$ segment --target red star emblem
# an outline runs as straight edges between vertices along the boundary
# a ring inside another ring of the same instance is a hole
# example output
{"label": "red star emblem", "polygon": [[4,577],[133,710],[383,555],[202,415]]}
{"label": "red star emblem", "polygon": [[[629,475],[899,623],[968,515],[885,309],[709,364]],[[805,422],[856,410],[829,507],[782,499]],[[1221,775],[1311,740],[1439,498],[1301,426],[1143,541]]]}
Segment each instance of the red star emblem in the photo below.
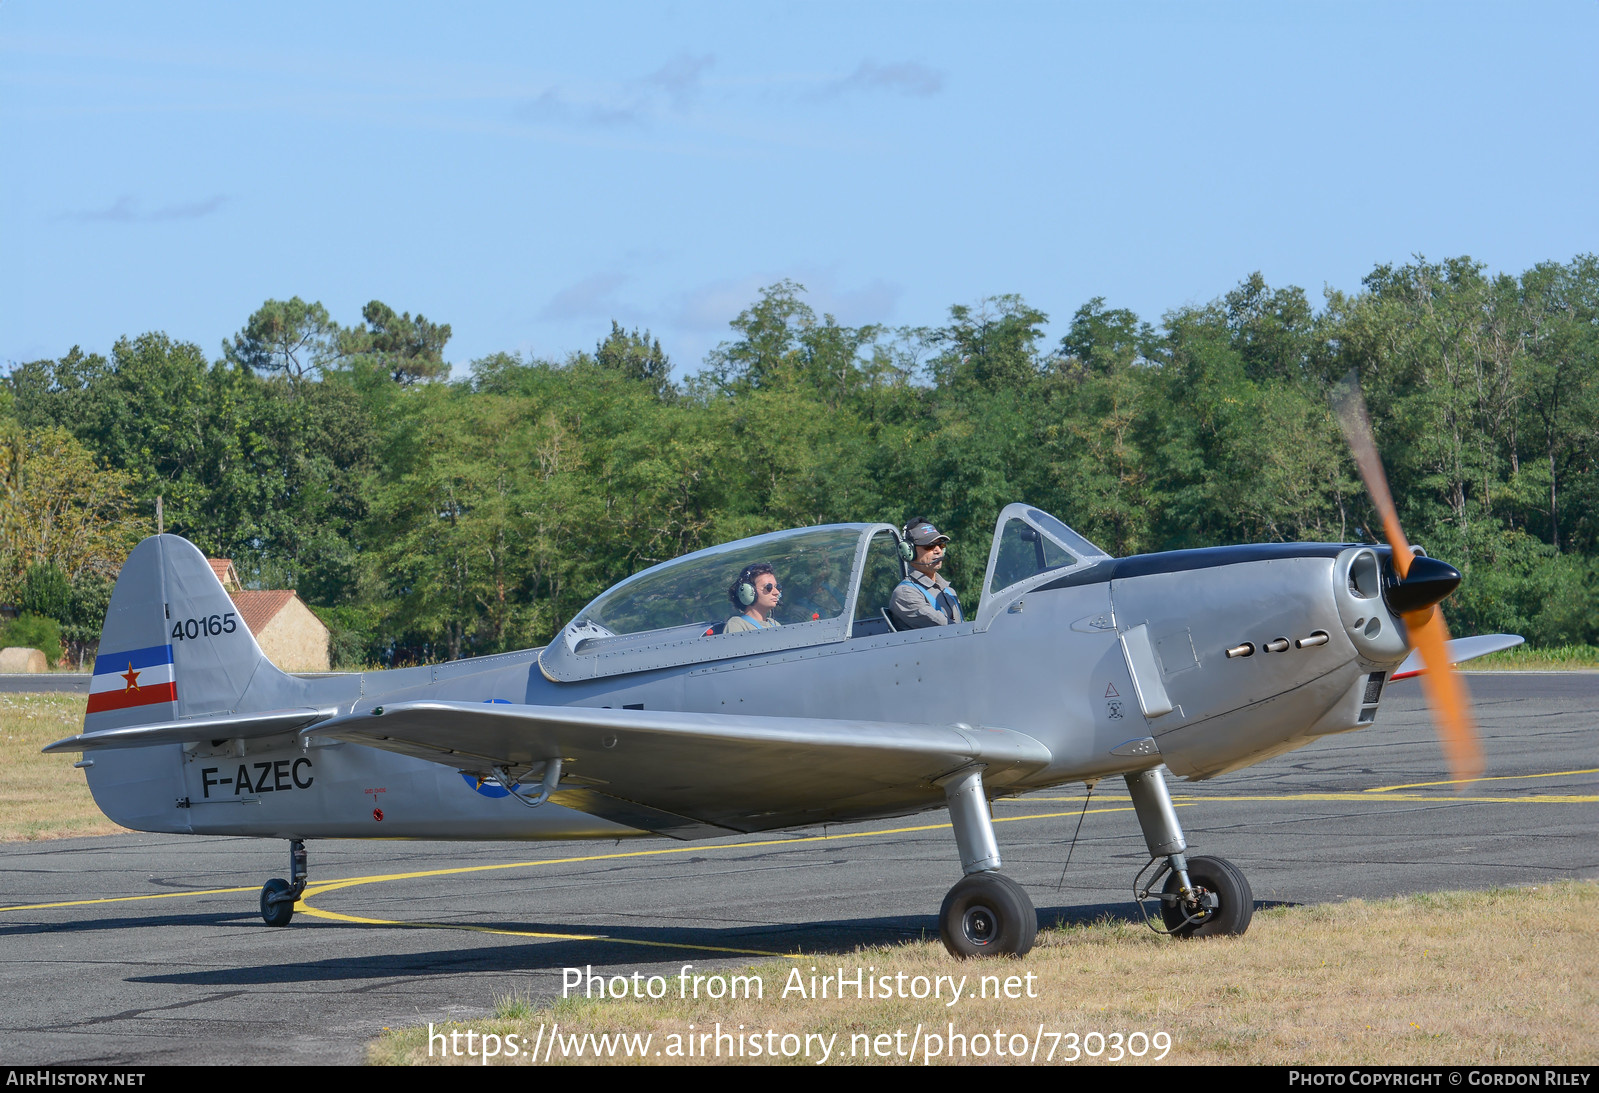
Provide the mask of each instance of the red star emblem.
{"label": "red star emblem", "polygon": [[132,692],[136,692],[140,690],[137,680],[139,672],[133,669],[130,660],[127,672],[121,675],[127,682],[125,693]]}

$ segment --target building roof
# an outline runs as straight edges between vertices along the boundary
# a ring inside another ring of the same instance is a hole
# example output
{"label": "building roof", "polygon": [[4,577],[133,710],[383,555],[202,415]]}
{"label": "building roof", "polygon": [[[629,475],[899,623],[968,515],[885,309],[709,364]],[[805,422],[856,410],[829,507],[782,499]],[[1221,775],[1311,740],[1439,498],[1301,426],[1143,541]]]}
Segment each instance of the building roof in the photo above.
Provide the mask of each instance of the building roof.
{"label": "building roof", "polygon": [[229,593],[239,612],[242,619],[252,634],[259,635],[270,621],[297,595],[293,590],[261,590],[257,591],[243,590]]}
{"label": "building roof", "polygon": [[215,575],[224,588],[231,593],[240,590],[242,586],[231,559],[208,558],[207,560]]}

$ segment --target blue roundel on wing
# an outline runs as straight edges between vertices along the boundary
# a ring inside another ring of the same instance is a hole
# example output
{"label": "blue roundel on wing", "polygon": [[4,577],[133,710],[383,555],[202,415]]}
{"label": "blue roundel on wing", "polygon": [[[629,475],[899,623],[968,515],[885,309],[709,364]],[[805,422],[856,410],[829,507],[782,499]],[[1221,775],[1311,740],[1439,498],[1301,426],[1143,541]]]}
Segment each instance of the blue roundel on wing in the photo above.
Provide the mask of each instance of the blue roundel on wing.
{"label": "blue roundel on wing", "polygon": [[[476,776],[462,772],[463,781],[478,793],[486,797],[495,799],[509,796],[508,790],[496,781],[483,779]],[[483,700],[488,704],[510,704],[509,700],[497,698]],[[513,788],[519,787],[520,783],[514,783]]]}
{"label": "blue roundel on wing", "polygon": [[[509,796],[507,789],[494,780],[481,779],[474,775],[462,772],[462,776],[467,785],[473,788],[477,793],[490,798],[501,798]],[[519,787],[520,783],[514,784]]]}

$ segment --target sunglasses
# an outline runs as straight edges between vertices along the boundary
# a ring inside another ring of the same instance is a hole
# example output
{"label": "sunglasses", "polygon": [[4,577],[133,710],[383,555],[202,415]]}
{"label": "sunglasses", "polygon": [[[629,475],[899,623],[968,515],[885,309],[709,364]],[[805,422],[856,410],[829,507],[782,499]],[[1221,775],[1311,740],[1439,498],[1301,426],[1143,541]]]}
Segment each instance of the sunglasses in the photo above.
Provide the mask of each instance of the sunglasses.
{"label": "sunglasses", "polygon": [[782,588],[781,584],[775,582],[768,582],[758,587],[761,593],[770,593],[775,590],[781,594]]}

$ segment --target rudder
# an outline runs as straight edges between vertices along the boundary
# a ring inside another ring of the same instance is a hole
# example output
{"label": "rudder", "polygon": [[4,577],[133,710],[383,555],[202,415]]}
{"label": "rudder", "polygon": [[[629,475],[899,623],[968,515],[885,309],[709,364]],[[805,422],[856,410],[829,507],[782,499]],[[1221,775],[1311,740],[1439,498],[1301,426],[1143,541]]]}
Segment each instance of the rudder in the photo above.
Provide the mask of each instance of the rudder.
{"label": "rudder", "polygon": [[266,658],[203,554],[190,542],[173,534],[147,537],[130,554],[114,587],[100,642],[84,726],[86,732],[237,711],[253,680],[260,690],[262,672],[286,683],[291,681]]}

